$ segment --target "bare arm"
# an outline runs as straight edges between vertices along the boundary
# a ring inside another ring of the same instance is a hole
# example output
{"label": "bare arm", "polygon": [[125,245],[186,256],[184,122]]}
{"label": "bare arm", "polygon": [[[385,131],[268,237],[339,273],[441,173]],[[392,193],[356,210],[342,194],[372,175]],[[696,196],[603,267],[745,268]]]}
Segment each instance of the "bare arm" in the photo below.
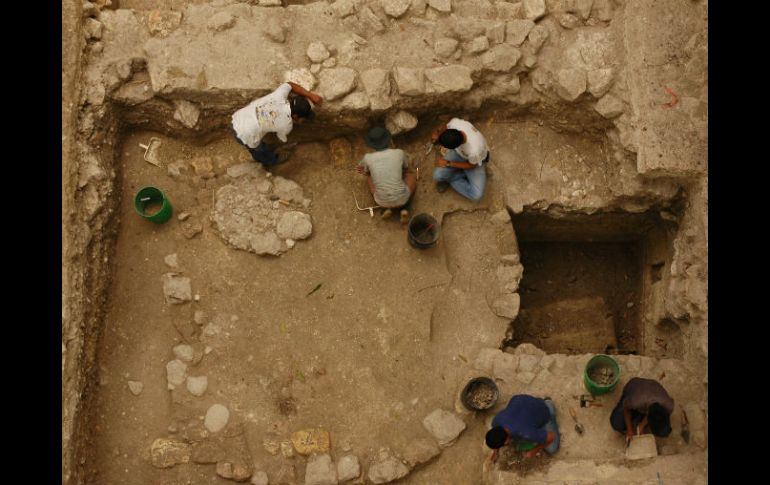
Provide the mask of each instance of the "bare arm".
{"label": "bare arm", "polygon": [[440,126],[431,134],[431,142],[434,144],[438,142],[438,139],[442,133],[448,129],[447,124],[444,124]]}
{"label": "bare arm", "polygon": [[311,100],[315,104],[320,106],[324,100],[320,96],[307,90],[301,86],[297,84],[292,82],[287,82],[291,87],[293,93],[303,96]]}
{"label": "bare arm", "polygon": [[470,169],[474,169],[478,167],[478,165],[475,165],[468,162],[451,162],[439,157],[436,160],[436,167],[445,167],[463,169],[467,170]]}
{"label": "bare arm", "polygon": [[540,444],[525,454],[525,457],[530,458],[535,456],[543,449],[549,445],[554,441],[555,437],[555,432],[548,432],[546,440],[544,443]]}
{"label": "bare arm", "polygon": [[624,419],[626,426],[626,430],[625,434],[627,443],[633,435],[633,430],[631,417],[631,413],[630,409],[624,407],[623,412]]}

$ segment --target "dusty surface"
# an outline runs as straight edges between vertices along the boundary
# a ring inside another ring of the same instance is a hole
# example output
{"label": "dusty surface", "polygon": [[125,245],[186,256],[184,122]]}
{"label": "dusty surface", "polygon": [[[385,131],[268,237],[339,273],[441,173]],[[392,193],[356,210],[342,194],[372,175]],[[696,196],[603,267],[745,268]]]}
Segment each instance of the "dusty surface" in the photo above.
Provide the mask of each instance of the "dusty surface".
{"label": "dusty surface", "polygon": [[[126,0],[107,7],[101,2],[63,5],[63,416],[62,469],[65,483],[226,483],[266,474],[270,483],[317,483],[352,453],[361,461],[361,482],[380,481],[389,469],[403,483],[562,483],[579,479],[602,483],[653,483],[660,469],[665,482],[701,484],[707,482],[707,74],[707,2],[533,1],[347,1],[325,2]],[[244,208],[267,176],[241,173],[250,156],[223,130],[232,111],[287,78],[298,79],[327,98],[314,123],[296,128],[290,140],[300,142],[290,161],[272,172],[300,185],[304,195],[288,205],[267,195]],[[421,175],[411,213],[428,212],[441,221],[441,237],[433,249],[412,249],[397,218],[386,221],[355,209],[353,195],[365,206],[372,201],[351,163],[364,153],[363,130],[399,112],[418,127],[393,140],[410,154]],[[553,397],[562,431],[562,449],[546,463],[527,462],[518,471],[487,468],[483,438],[491,418],[515,392]],[[672,436],[658,442],[658,458],[630,465],[623,460],[622,438],[606,422],[624,383],[635,375],[659,379],[689,416],[693,438],[688,445],[679,438],[680,413],[674,412]],[[485,198],[473,204],[450,191],[438,195],[429,179],[433,160],[422,155],[429,130],[453,115],[469,119],[484,133],[492,153]],[[644,356],[620,355],[621,383],[594,407],[578,408],[583,367],[591,355],[630,345]],[[457,395],[470,377],[493,376],[502,394],[493,411],[474,414],[462,408]],[[175,215],[166,225],[154,225],[134,213],[133,194],[148,184],[162,189],[171,200]],[[283,234],[259,246],[279,255],[258,256],[233,242],[255,229]],[[140,148],[152,136],[161,137],[160,168],[144,162]],[[667,223],[641,239],[636,215],[652,213]],[[288,209],[309,214],[313,234],[298,242],[286,236],[309,233],[298,215],[278,228]],[[438,408],[450,412],[434,436],[422,421]],[[628,240],[640,241],[633,255],[598,247]],[[217,191],[230,185],[233,196],[213,215]],[[566,408],[574,406],[587,433],[578,437]],[[522,334],[544,349],[511,345]],[[236,237],[217,233],[227,221],[235,221]],[[534,246],[529,235],[547,232],[549,242]],[[566,291],[535,292],[549,281]],[[425,450],[410,447],[417,439],[428,440]],[[451,442],[439,452],[431,448],[444,439]],[[308,446],[323,454],[308,460]],[[537,215],[534,224],[515,217]]]}

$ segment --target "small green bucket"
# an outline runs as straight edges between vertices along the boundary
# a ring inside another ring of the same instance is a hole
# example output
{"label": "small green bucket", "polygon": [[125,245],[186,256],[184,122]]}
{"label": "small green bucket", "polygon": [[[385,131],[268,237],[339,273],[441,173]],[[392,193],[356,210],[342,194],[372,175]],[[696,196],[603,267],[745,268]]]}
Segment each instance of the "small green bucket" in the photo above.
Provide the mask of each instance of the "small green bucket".
{"label": "small green bucket", "polygon": [[[134,201],[134,207],[138,214],[144,218],[157,224],[165,223],[172,215],[172,208],[170,203],[165,196],[162,191],[154,187],[143,187],[136,195]],[[151,203],[160,203],[161,207],[158,211],[151,214],[146,213],[145,210]]]}
{"label": "small green bucket", "polygon": [[[585,367],[584,374],[584,384],[587,390],[593,395],[600,395],[612,391],[619,381],[620,377],[620,366],[613,358],[607,355],[600,354],[595,356],[589,360]],[[601,384],[593,381],[589,376],[593,370],[599,368],[609,368],[613,374],[612,381],[608,384]]]}

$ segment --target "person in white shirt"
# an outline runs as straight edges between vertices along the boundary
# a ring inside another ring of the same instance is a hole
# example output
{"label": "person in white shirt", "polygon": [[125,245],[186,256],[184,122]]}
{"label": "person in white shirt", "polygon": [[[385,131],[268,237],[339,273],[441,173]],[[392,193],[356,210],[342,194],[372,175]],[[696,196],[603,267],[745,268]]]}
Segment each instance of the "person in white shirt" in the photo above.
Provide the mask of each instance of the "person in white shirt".
{"label": "person in white shirt", "polygon": [[[294,123],[300,123],[304,119],[313,119],[315,114],[308,100],[320,106],[323,100],[321,97],[292,82],[282,84],[272,93],[257,99],[235,112],[232,116],[232,127],[236,140],[247,148],[254,160],[266,166],[274,165],[286,161],[277,156],[272,147],[261,140],[268,133],[275,133],[282,143],[286,143],[288,134],[292,131]],[[289,97],[290,92],[299,96]]]}
{"label": "person in white shirt", "polygon": [[485,165],[489,160],[489,151],[485,138],[470,122],[457,118],[453,118],[446,124],[439,127],[432,133],[431,140],[434,144],[438,143],[449,150],[445,156],[436,158],[436,167],[433,172],[433,178],[437,183],[437,191],[444,192],[449,185],[460,194],[474,201],[478,201],[483,197],[486,183]]}

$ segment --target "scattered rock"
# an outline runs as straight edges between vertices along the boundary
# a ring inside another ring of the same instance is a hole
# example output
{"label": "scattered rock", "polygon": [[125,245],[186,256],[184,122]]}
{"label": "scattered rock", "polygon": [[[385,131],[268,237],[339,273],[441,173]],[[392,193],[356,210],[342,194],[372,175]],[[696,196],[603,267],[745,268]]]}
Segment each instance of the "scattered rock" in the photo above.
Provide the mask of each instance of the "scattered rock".
{"label": "scattered rock", "polygon": [[153,441],[150,451],[152,464],[156,467],[161,468],[169,468],[179,464],[188,463],[190,459],[191,450],[189,445],[185,443],[169,439],[159,438]]}
{"label": "scattered rock", "polygon": [[589,18],[593,4],[594,0],[565,0],[565,11],[570,13],[574,13],[578,14],[581,19],[586,20]]}
{"label": "scattered rock", "polygon": [[97,20],[93,18],[88,18],[83,21],[83,30],[85,34],[87,39],[101,39],[103,30],[103,24]]}
{"label": "scattered rock", "polygon": [[522,9],[524,18],[534,20],[539,18],[545,15],[546,11],[546,7],[545,0],[522,0]]}
{"label": "scattered rock", "polygon": [[557,20],[561,26],[567,29],[572,29],[582,24],[578,17],[569,13],[564,12],[556,14]]}
{"label": "scattered rock", "polygon": [[305,485],[337,485],[338,482],[336,470],[330,456],[326,454],[315,455],[314,453],[308,460],[305,471]]}
{"label": "scattered rock", "polygon": [[286,28],[276,22],[267,22],[262,24],[263,31],[269,39],[277,43],[284,43],[286,39]]}
{"label": "scattered rock", "polygon": [[325,60],[330,57],[330,53],[326,46],[321,42],[312,42],[308,47],[306,53],[308,57],[312,62],[317,63],[323,62]]}
{"label": "scattered rock", "polygon": [[216,466],[216,474],[224,478],[240,482],[248,480],[251,476],[251,467],[243,463],[226,461],[219,461]]}
{"label": "scattered rock", "polygon": [[340,105],[341,109],[349,111],[359,111],[364,110],[368,108],[370,104],[369,99],[366,94],[359,92],[353,92],[341,100]]}
{"label": "scattered rock", "polygon": [[419,96],[425,92],[424,83],[424,69],[399,67],[395,67],[393,70],[393,75],[399,94],[406,96]]}
{"label": "scattered rock", "polygon": [[411,0],[382,0],[381,4],[386,14],[394,18],[399,18],[407,11],[411,4]]}
{"label": "scattered rock", "polygon": [[277,455],[280,451],[280,444],[277,440],[269,438],[265,438],[263,441],[263,446],[265,450],[273,456]]}
{"label": "scattered rock", "polygon": [[325,68],[332,68],[336,66],[337,65],[337,61],[335,58],[331,57],[322,62],[322,66]]}
{"label": "scattered rock", "polygon": [[308,90],[312,90],[315,86],[317,81],[312,72],[307,68],[300,68],[284,72],[284,82],[293,82]]}
{"label": "scattered rock", "polygon": [[445,12],[446,13],[451,12],[451,0],[427,0],[427,4],[431,7],[441,12]]}
{"label": "scattered rock", "polygon": [[283,247],[281,239],[272,231],[267,231],[261,234],[257,234],[253,235],[250,241],[250,249],[258,255],[272,255],[276,256],[281,254],[283,252]]}
{"label": "scattered rock", "polygon": [[327,69],[323,70],[319,75],[320,81],[319,90],[324,96],[326,100],[331,101],[342,97],[352,91],[356,85],[356,71],[347,67],[339,67],[341,68]]}
{"label": "scattered rock", "polygon": [[510,214],[505,208],[496,212],[490,217],[490,221],[494,224],[501,225],[505,225],[511,222]]}
{"label": "scattered rock", "polygon": [[594,109],[605,118],[610,119],[622,115],[625,109],[624,103],[616,97],[610,94],[605,94],[595,105]]}
{"label": "scattered rock", "polygon": [[183,222],[182,225],[182,232],[183,236],[187,239],[192,239],[203,231],[203,226],[199,223]]}
{"label": "scattered rock", "polygon": [[385,120],[385,125],[392,135],[395,135],[409,131],[413,129],[417,126],[418,120],[417,118],[408,112],[403,110],[399,110],[397,111],[388,113]]}
{"label": "scattered rock", "polygon": [[291,463],[287,463],[283,462],[280,467],[274,478],[274,483],[279,484],[294,484],[296,480],[296,473],[294,465]]}
{"label": "scattered rock", "polygon": [[437,67],[424,70],[424,75],[427,81],[427,87],[426,92],[434,94],[456,93],[469,91],[473,85],[473,80],[471,76],[472,71],[468,66],[460,65],[451,65],[449,66]]}
{"label": "scattered rock", "polygon": [[313,64],[311,64],[310,71],[312,74],[316,74],[320,72],[321,68],[321,64],[315,63]]}
{"label": "scattered rock", "polygon": [[237,178],[246,175],[259,176],[262,172],[262,168],[261,170],[260,164],[253,162],[246,162],[244,163],[227,167],[226,172],[229,177],[233,178]]}
{"label": "scattered rock", "polygon": [[391,86],[388,71],[383,69],[372,69],[361,72],[360,76],[364,89],[369,99],[371,110],[376,111],[389,109],[392,105],[392,101],[390,97],[391,91]]}
{"label": "scattered rock", "polygon": [[188,212],[181,212],[177,217],[177,218],[179,221],[183,221],[187,220],[190,216],[191,214]]}
{"label": "scattered rock", "polygon": [[486,70],[500,72],[507,72],[515,66],[521,56],[520,51],[515,47],[506,43],[498,45],[484,53],[481,57],[482,64]]}
{"label": "scattered rock", "polygon": [[656,445],[655,436],[651,434],[643,434],[641,435],[634,435],[628,447],[625,451],[625,458],[629,460],[638,460],[648,458],[655,458],[658,454]]}
{"label": "scattered rock", "polygon": [[207,430],[213,433],[219,432],[221,430],[226,426],[230,415],[229,410],[224,406],[220,404],[213,404],[207,411],[205,416],[204,425]]}
{"label": "scattered rock", "polygon": [[186,385],[189,392],[193,395],[198,397],[203,395],[207,389],[208,383],[207,376],[201,376],[193,377],[191,376],[186,378]]}
{"label": "scattered rock", "polygon": [[178,268],[178,260],[177,255],[178,254],[174,253],[164,257],[164,263],[168,266],[174,269]]}
{"label": "scattered rock", "polygon": [[337,465],[337,479],[341,482],[343,482],[354,479],[359,477],[361,473],[361,469],[358,457],[354,455],[345,455],[338,460]]}
{"label": "scattered rock", "polygon": [[688,420],[691,440],[694,444],[703,449],[706,449],[707,445],[707,421],[706,416],[701,407],[697,402],[689,402],[683,407]]}
{"label": "scattered rock", "polygon": [[277,225],[277,236],[283,239],[291,239],[298,240],[305,239],[311,235],[312,231],[312,223],[309,215],[298,211],[290,211],[283,214]]}
{"label": "scattered rock", "polygon": [[582,93],[586,91],[586,73],[581,69],[563,69],[558,71],[557,76],[556,91],[559,96],[568,101],[575,101]]}
{"label": "scattered rock", "polygon": [[200,464],[213,464],[225,459],[226,455],[225,451],[218,445],[211,441],[207,440],[194,443],[192,446],[192,462]]}
{"label": "scattered rock", "polygon": [[290,441],[282,441],[280,444],[280,449],[281,455],[285,458],[291,458],[294,456],[294,452],[293,447]]}
{"label": "scattered rock", "polygon": [[438,57],[450,57],[456,50],[459,43],[456,39],[451,38],[447,37],[441,37],[435,41],[434,46],[434,51]]}
{"label": "scattered rock", "polygon": [[306,456],[312,453],[329,453],[330,445],[329,433],[322,429],[306,429],[295,432],[291,436],[291,441],[296,451],[300,454]]}
{"label": "scattered rock", "polygon": [[274,189],[273,187],[273,193],[283,200],[296,203],[304,203],[305,200],[303,190],[296,182],[279,176],[273,178]]}
{"label": "scattered rock", "polygon": [[380,19],[368,6],[364,6],[358,13],[358,19],[361,25],[363,32],[373,32],[377,33],[385,30],[385,27]]}
{"label": "scattered rock", "polygon": [[501,22],[502,23],[495,23],[487,26],[485,32],[488,39],[491,44],[500,44],[505,41],[506,31],[506,24]]}
{"label": "scattered rock", "polygon": [[334,12],[337,17],[342,18],[346,17],[355,13],[357,1],[355,0],[336,0],[331,6]]}
{"label": "scattered rock", "polygon": [[520,18],[522,7],[522,2],[513,3],[509,3],[504,1],[497,1],[495,5],[497,16],[500,19],[508,20]]}
{"label": "scattered rock", "polygon": [[198,328],[194,325],[188,321],[175,321],[173,324],[176,329],[182,337],[184,341],[189,343],[194,341],[198,333]]}
{"label": "scattered rock", "polygon": [[423,421],[424,426],[438,442],[441,447],[449,446],[459,435],[466,427],[465,423],[455,415],[440,408],[435,410],[425,417]]}
{"label": "scattered rock", "polygon": [[167,363],[166,367],[167,373],[168,388],[172,390],[177,386],[185,382],[186,376],[187,365],[181,361],[176,359]]}
{"label": "scattered rock", "polygon": [[524,343],[517,346],[514,350],[514,355],[531,355],[535,356],[539,359],[545,355],[545,352],[534,345],[530,343]]}
{"label": "scattered rock", "polygon": [[587,73],[587,80],[588,90],[594,97],[599,98],[608,92],[612,84],[613,78],[613,73],[611,68],[605,68],[603,69],[598,69],[592,70]]}
{"label": "scattered rock", "polygon": [[176,108],[173,117],[178,121],[188,128],[193,129],[198,123],[200,115],[200,110],[195,104],[185,100],[174,100],[174,104]]}
{"label": "scattered rock", "polygon": [[547,28],[542,24],[538,24],[531,30],[528,36],[528,40],[530,44],[533,48],[535,53],[537,53],[547,40],[549,36],[549,32]]}
{"label": "scattered rock", "polygon": [[250,483],[253,485],[267,485],[269,484],[267,472],[263,471],[257,471],[252,475]]}
{"label": "scattered rock", "polygon": [[413,468],[417,466],[428,462],[440,454],[441,452],[435,442],[429,439],[422,438],[411,441],[407,446],[403,454],[404,459],[409,467]]}
{"label": "scattered rock", "polygon": [[477,54],[486,51],[489,47],[489,41],[485,35],[474,38],[467,46],[467,52],[471,54]]}
{"label": "scattered rock", "polygon": [[407,466],[403,463],[387,449],[381,449],[373,460],[369,468],[368,475],[369,480],[375,484],[383,484],[405,477],[409,472]]}
{"label": "scattered rock", "polygon": [[511,293],[500,296],[493,301],[492,308],[493,312],[497,315],[504,318],[514,319],[518,316],[520,305],[520,297],[518,293]]}
{"label": "scattered rock", "polygon": [[526,38],[535,25],[533,21],[528,19],[524,20],[519,19],[506,22],[506,42],[507,42],[516,46],[520,46]]}
{"label": "scattered rock", "polygon": [[167,273],[162,276],[163,288],[165,299],[168,304],[180,304],[192,300],[192,295],[190,278],[180,276],[176,273]]}
{"label": "scattered rock", "polygon": [[128,386],[130,391],[133,395],[137,396],[141,394],[143,390],[143,383],[139,381],[128,381]]}
{"label": "scattered rock", "polygon": [[190,362],[193,360],[194,351],[192,346],[185,344],[180,344],[172,348],[173,352],[177,359],[185,363]]}
{"label": "scattered rock", "polygon": [[207,23],[208,28],[213,31],[218,32],[228,29],[234,25],[236,19],[230,12],[222,11],[210,17]]}

